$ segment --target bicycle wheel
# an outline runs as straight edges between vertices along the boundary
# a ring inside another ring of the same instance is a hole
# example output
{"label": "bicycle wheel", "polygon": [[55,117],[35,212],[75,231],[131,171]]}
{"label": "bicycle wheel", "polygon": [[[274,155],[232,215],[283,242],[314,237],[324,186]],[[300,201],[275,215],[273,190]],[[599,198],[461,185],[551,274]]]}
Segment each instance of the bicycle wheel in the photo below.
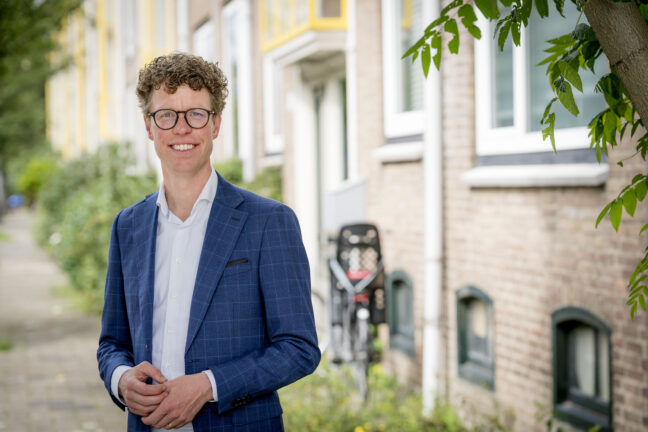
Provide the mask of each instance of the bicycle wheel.
{"label": "bicycle wheel", "polygon": [[369,312],[365,309],[359,309],[354,328],[354,353],[351,365],[358,393],[362,400],[366,400],[368,393],[368,372],[370,356],[369,325],[368,326]]}

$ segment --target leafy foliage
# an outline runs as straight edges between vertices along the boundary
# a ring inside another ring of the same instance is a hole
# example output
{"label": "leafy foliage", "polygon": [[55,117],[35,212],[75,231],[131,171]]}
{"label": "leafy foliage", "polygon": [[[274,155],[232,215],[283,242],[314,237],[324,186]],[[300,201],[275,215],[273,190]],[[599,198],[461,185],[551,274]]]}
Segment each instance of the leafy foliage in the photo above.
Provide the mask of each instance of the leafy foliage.
{"label": "leafy foliage", "polygon": [[0,84],[0,151],[0,171],[7,173],[7,162],[19,153],[24,152],[42,143],[45,138],[45,117],[44,92],[46,79],[59,68],[66,63],[52,64],[50,54],[56,47],[56,42],[53,36],[59,31],[66,16],[80,4],[80,0],[49,0],[45,1],[27,0],[2,0],[0,4]]}
{"label": "leafy foliage", "polygon": [[[555,96],[548,103],[541,119],[543,140],[549,139],[556,152],[555,133],[556,114],[554,103],[559,102],[571,115],[578,116],[580,111],[574,99],[574,90],[584,92],[580,72],[587,69],[593,73],[595,63],[604,53],[592,28],[587,23],[581,23],[583,3],[575,2],[580,14],[573,31],[548,41],[547,56],[539,65],[546,65],[546,73]],[[607,108],[594,116],[588,125],[591,148],[596,150],[597,159],[601,163],[602,153],[609,156],[609,149],[617,146],[626,133],[637,140],[636,153],[645,160],[648,153],[648,135],[620,79],[613,71],[598,79],[595,90],[604,96]],[[481,39],[481,31],[475,24],[476,19],[473,5],[460,0],[454,0],[441,11],[440,16],[427,27],[422,37],[403,54],[403,58],[411,57],[413,62],[421,54],[423,72],[427,78],[429,71],[429,64],[424,56],[429,56],[430,50],[436,50],[434,65],[439,69],[442,49],[441,40],[441,28],[453,37],[448,43],[448,50],[452,53],[458,52],[459,42],[455,13],[463,25],[474,38]],[[549,0],[475,0],[474,4],[487,20],[496,23],[494,34],[501,51],[509,37],[517,47],[520,43],[521,27],[527,27],[533,4],[541,18],[549,16]],[[606,205],[597,218],[596,226],[608,215],[613,228],[618,231],[624,209],[629,216],[634,215],[638,201],[643,201],[646,195],[648,177],[640,173],[618,195],[615,199]],[[645,311],[648,295],[648,286],[643,283],[648,277],[648,246],[643,257],[628,281],[630,314],[633,319],[639,305]],[[636,3],[644,18],[648,23],[648,7],[643,0],[613,0],[618,1],[630,1]],[[564,0],[553,0],[557,12],[564,17]],[[645,130],[642,136],[635,136],[640,126]],[[500,15],[500,4],[508,14]],[[647,224],[641,229],[640,234],[648,228]],[[619,166],[623,166],[623,161],[618,161]]]}
{"label": "leafy foliage", "polygon": [[483,431],[503,431],[508,430],[497,409],[492,415],[478,419],[479,424],[472,427],[467,426],[455,408],[440,399],[428,416],[422,416],[422,395],[398,384],[396,380],[383,372],[379,364],[375,364],[370,368],[369,377],[370,390],[368,400],[363,404],[356,394],[350,369],[346,367],[333,367],[324,359],[317,370],[311,375],[279,391],[284,412],[283,417],[286,430],[305,431],[365,432],[382,431],[416,432],[423,431],[454,432]]}
{"label": "leafy foliage", "polygon": [[153,172],[137,175],[129,174],[132,163],[128,147],[124,145],[112,144],[100,148],[96,154],[88,155],[62,164],[62,168],[53,174],[50,181],[43,187],[37,198],[40,208],[40,219],[38,227],[38,238],[53,254],[58,264],[66,272],[72,289],[80,295],[83,308],[92,312],[100,312],[103,304],[103,293],[107,264],[107,258],[112,222],[118,211],[139,201],[158,188]]}
{"label": "leafy foliage", "polygon": [[227,161],[213,164],[214,169],[220,173],[226,180],[238,186],[258,194],[278,201],[282,201],[282,180],[280,168],[276,167],[268,167],[263,170],[250,182],[243,181],[243,165],[240,159],[233,158]]}
{"label": "leafy foliage", "polygon": [[35,201],[36,197],[43,186],[48,183],[52,176],[56,174],[60,168],[58,159],[55,155],[50,154],[44,156],[32,158],[25,167],[18,180],[18,189],[25,197],[28,205],[32,205]]}

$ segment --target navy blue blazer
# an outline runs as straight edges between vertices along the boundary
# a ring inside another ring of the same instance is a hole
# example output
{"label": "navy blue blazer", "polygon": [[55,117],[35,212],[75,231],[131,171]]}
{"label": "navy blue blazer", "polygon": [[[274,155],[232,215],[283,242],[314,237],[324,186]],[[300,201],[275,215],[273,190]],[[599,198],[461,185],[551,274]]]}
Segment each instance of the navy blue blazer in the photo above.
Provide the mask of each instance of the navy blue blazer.
{"label": "navy blue blazer", "polygon": [[[186,375],[209,369],[214,373],[219,402],[206,404],[193,420],[195,432],[222,430],[248,430],[252,424],[281,416],[282,411],[276,390],[312,372],[320,360],[311,301],[309,267],[296,216],[287,206],[239,188],[227,182],[219,174],[217,193],[212,205],[194,287],[185,353]],[[112,229],[101,332],[97,354],[100,374],[110,395],[118,406],[125,408],[110,392],[111,374],[118,365],[133,366],[152,359],[152,328],[155,256],[158,210],[156,192],[142,201],[121,211],[115,218]],[[128,431],[149,431],[138,416],[129,413]]]}

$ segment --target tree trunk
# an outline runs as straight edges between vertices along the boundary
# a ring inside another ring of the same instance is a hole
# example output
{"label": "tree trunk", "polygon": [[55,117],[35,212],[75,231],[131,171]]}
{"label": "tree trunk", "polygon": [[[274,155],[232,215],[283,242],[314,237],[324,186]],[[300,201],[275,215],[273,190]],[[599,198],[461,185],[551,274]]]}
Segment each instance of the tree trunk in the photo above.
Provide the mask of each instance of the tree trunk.
{"label": "tree trunk", "polygon": [[624,3],[607,0],[590,0],[584,8],[585,14],[596,35],[599,42],[610,63],[612,69],[617,75],[625,87],[630,98],[644,125],[648,127],[648,24],[634,2]]}

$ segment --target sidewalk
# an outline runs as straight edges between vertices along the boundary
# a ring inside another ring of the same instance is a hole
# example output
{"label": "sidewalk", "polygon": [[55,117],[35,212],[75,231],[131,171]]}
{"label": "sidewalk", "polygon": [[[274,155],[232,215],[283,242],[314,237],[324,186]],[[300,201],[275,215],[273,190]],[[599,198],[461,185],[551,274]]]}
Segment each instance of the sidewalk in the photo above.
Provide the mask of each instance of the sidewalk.
{"label": "sidewalk", "polygon": [[0,240],[0,341],[9,339],[14,347],[8,351],[0,351],[0,431],[23,432],[75,432],[79,431],[108,432],[126,430],[126,415],[112,403],[99,378],[96,360],[97,341],[100,328],[99,318],[85,316],[69,307],[66,300],[52,295],[52,287],[64,284],[64,277],[46,253],[37,247],[31,235],[33,215],[23,210],[8,214],[0,225],[0,232],[10,236],[7,241]]}

